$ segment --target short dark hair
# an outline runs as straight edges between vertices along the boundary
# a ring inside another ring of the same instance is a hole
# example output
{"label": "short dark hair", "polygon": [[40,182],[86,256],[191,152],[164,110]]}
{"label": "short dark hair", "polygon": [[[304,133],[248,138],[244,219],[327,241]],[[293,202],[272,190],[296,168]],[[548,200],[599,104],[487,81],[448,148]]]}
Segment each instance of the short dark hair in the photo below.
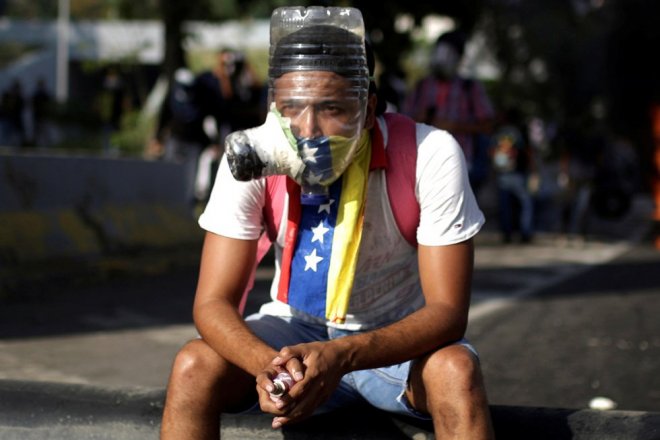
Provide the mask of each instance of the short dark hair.
{"label": "short dark hair", "polygon": [[444,43],[450,44],[457,52],[461,56],[463,55],[467,39],[466,35],[463,31],[459,30],[455,30],[442,34],[437,40],[435,46],[437,47],[439,44]]}

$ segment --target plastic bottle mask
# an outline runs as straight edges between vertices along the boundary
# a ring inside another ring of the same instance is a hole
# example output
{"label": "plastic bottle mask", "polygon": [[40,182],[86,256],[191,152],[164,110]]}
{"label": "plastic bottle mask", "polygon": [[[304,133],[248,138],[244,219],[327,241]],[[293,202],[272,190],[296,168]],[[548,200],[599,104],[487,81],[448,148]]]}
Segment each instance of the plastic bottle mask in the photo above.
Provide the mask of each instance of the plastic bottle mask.
{"label": "plastic bottle mask", "polygon": [[290,121],[291,131],[296,141],[296,148],[305,166],[301,184],[312,185],[320,184],[326,186],[334,182],[344,171],[355,155],[364,122],[363,100],[360,94],[351,88],[351,81],[331,72],[300,72],[285,74],[275,82],[273,97],[277,109],[285,120]]}
{"label": "plastic bottle mask", "polygon": [[360,145],[365,145],[367,137],[362,137],[369,83],[369,74],[364,41],[364,24],[360,11],[353,8],[312,6],[308,8],[296,6],[275,9],[271,17],[271,43],[269,55],[269,100],[272,104],[265,123],[261,126],[230,134],[225,142],[228,161],[234,177],[240,181],[271,175],[288,175],[301,185],[301,203],[306,204],[326,203],[329,186],[341,176],[353,159]]}
{"label": "plastic bottle mask", "polygon": [[265,123],[261,126],[231,134],[226,140],[226,150],[234,178],[242,181],[269,175],[282,174],[287,175],[302,185],[303,201],[311,204],[324,203],[327,187],[339,178],[353,159],[358,149],[365,142],[360,142],[363,132],[365,109],[363,94],[352,89],[350,80],[331,72],[321,71],[317,72],[295,72],[286,74],[276,80],[272,93],[273,102]]}

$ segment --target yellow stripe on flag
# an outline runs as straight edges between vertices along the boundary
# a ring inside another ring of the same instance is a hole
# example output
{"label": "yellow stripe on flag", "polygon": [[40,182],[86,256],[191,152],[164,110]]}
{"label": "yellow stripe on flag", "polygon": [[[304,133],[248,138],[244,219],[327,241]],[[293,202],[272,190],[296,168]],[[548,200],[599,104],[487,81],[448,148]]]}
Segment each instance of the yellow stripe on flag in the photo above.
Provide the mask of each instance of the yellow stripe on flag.
{"label": "yellow stripe on flag", "polygon": [[343,323],[345,320],[353,284],[363,227],[364,211],[371,153],[368,143],[369,139],[366,129],[362,135],[356,156],[343,175],[341,192],[329,266],[327,295],[326,300],[326,318],[332,322]]}

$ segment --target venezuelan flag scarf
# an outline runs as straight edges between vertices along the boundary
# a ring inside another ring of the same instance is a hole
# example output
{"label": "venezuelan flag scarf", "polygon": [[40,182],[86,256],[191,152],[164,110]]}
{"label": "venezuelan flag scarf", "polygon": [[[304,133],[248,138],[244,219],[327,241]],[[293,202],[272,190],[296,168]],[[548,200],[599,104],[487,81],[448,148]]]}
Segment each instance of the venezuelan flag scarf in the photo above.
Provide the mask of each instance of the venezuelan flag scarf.
{"label": "venezuelan flag scarf", "polygon": [[371,161],[371,144],[369,134],[365,129],[361,136],[356,156],[341,177],[329,187],[329,202],[321,205],[300,205],[300,188],[292,179],[287,179],[287,191],[289,199],[289,208],[278,293],[278,299],[297,309],[318,317],[323,317],[332,322],[341,323],[345,321],[354,279],[362,233],[367,185]]}

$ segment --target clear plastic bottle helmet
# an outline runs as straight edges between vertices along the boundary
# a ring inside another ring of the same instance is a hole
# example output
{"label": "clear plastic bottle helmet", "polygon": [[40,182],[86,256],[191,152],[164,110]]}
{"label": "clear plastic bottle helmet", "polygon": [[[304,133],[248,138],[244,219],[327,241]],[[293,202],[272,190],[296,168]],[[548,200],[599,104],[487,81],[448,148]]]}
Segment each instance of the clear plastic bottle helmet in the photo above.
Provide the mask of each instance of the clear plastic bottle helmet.
{"label": "clear plastic bottle helmet", "polygon": [[240,150],[244,141],[256,146],[255,151],[242,151],[240,161],[264,166],[257,172],[244,172],[247,168],[235,169],[229,156],[234,176],[242,174],[243,180],[274,174],[285,174],[297,181],[302,187],[302,204],[324,203],[327,198],[327,187],[340,177],[355,156],[363,131],[369,87],[369,73],[364,41],[364,26],[361,12],[355,8],[332,7],[284,7],[274,10],[271,19],[271,43],[269,55],[269,96],[270,110],[264,125],[255,128],[258,132],[245,131],[241,142],[227,145],[230,156]]}

